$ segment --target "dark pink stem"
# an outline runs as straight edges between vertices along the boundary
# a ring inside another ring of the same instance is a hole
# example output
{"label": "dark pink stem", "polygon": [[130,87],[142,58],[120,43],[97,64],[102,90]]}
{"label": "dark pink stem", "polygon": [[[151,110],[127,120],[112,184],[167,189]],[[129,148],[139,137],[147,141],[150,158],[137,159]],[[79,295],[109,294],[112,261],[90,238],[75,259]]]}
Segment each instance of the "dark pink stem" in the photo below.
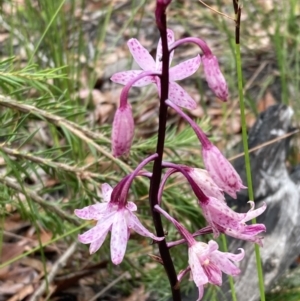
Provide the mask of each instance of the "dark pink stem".
{"label": "dark pink stem", "polygon": [[169,52],[170,52],[174,50],[179,46],[186,43],[192,43],[197,45],[202,51],[205,56],[209,56],[213,54],[212,53],[210,49],[206,43],[201,39],[192,37],[188,37],[175,41],[169,48]]}
{"label": "dark pink stem", "polygon": [[147,71],[140,73],[138,76],[132,79],[126,84],[122,90],[120,97],[120,107],[123,107],[127,105],[128,95],[129,92],[132,86],[139,80],[147,76],[160,76],[160,73],[151,71]]}

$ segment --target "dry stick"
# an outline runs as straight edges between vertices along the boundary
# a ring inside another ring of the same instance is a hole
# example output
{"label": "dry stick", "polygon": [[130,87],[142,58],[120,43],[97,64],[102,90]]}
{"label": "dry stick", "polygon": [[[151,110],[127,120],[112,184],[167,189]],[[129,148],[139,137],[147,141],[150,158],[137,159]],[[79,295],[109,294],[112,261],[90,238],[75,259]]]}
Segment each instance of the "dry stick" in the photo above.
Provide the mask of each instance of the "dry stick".
{"label": "dry stick", "polygon": [[88,301],[94,301],[96,300],[107,291],[121,280],[126,277],[130,275],[128,274],[130,273],[126,272],[122,274],[121,275],[111,282],[103,289],[99,292],[92,298]]}
{"label": "dry stick", "polygon": [[59,271],[59,270],[65,266],[67,261],[71,255],[75,252],[77,246],[77,242],[73,242],[69,248],[66,251],[54,264],[51,270],[48,275],[44,276],[48,278],[44,280],[39,287],[32,296],[31,295],[30,301],[37,301],[45,292],[47,288],[47,284],[49,285],[54,279],[54,278]]}
{"label": "dry stick", "polygon": [[[299,132],[299,129],[297,129],[289,133],[285,134],[281,136],[268,141],[261,144],[257,146],[250,149],[249,148],[249,153],[251,153],[264,147],[270,145],[286,138],[293,135],[298,132]],[[243,152],[241,153],[236,155],[228,159],[230,161],[232,161],[236,159],[245,155],[245,153]]]}
{"label": "dry stick", "polygon": [[24,104],[12,99],[12,98],[0,95],[0,105],[20,111],[33,114],[39,117],[41,116],[45,119],[59,127],[63,127],[67,129],[76,136],[84,141],[88,144],[92,145],[96,150],[115,163],[125,172],[132,172],[131,168],[121,161],[115,158],[112,154],[101,147],[91,139],[101,139],[107,142],[111,141],[100,134],[95,133],[85,128],[83,128],[76,124],[61,117],[45,111],[37,108],[35,106]]}
{"label": "dry stick", "polygon": [[77,226],[81,225],[80,224],[77,220],[73,219],[70,215],[66,213],[57,206],[54,204],[50,203],[46,201],[37,194],[29,189],[23,187],[16,183],[12,180],[7,177],[0,176],[0,182],[8,187],[9,187],[23,194],[28,196],[35,202],[41,206],[46,210],[48,209],[56,214],[61,218],[64,220],[67,220]]}
{"label": "dry stick", "polygon": [[85,167],[77,167],[62,163],[52,161],[52,160],[35,156],[29,153],[22,153],[19,151],[15,149],[8,148],[2,145],[1,143],[0,148],[0,150],[9,155],[15,157],[24,159],[40,164],[46,165],[53,168],[57,169],[61,169],[65,171],[74,173],[82,179],[97,177],[99,177],[99,174],[93,173],[85,170]]}

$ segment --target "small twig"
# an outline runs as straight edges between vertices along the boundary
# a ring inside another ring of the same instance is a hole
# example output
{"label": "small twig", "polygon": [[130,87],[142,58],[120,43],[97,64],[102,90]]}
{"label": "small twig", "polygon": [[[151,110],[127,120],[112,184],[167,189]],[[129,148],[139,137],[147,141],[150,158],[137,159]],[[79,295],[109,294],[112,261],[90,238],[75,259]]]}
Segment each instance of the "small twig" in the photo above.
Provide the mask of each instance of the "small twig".
{"label": "small twig", "polygon": [[208,8],[212,11],[231,20],[235,22],[236,22],[236,19],[229,16],[225,14],[214,9],[210,6],[203,2],[204,1],[199,0],[200,3],[204,5],[204,6]]}
{"label": "small twig", "polygon": [[62,163],[52,161],[52,160],[35,156],[29,153],[22,153],[19,151],[15,149],[11,149],[6,147],[1,144],[0,146],[0,150],[9,155],[15,157],[24,159],[40,164],[46,165],[53,168],[57,169],[61,169],[65,171],[74,173],[82,179],[99,177],[99,174],[93,173],[85,170],[85,167],[77,167]]}
{"label": "small twig", "polygon": [[[276,138],[268,141],[250,149],[249,148],[249,153],[251,153],[264,147],[270,145],[286,138],[290,136],[294,135],[294,134],[299,132],[299,129],[297,129],[291,132]],[[243,152],[239,154],[228,159],[230,161],[232,161],[245,155],[245,153]]]}
{"label": "small twig", "polygon": [[66,213],[62,210],[55,204],[50,203],[46,201],[37,194],[34,192],[26,188],[21,186],[13,181],[13,180],[6,177],[1,176],[0,178],[0,182],[8,187],[9,187],[23,194],[28,196],[35,202],[41,206],[46,210],[48,210],[47,209],[56,214],[64,220],[66,220],[72,223],[78,227],[81,223],[73,218],[67,213]]}
{"label": "small twig", "polygon": [[69,258],[75,251],[77,246],[77,242],[76,241],[71,244],[71,245],[61,257],[56,261],[52,267],[51,271],[46,275],[44,276],[48,278],[44,280],[39,287],[32,296],[31,295],[30,301],[37,301],[45,292],[48,286],[54,279],[56,275],[62,267],[64,267]]}
{"label": "small twig", "polygon": [[107,151],[92,140],[102,139],[107,142],[110,142],[110,140],[101,135],[90,130],[82,127],[73,122],[67,120],[62,117],[53,114],[40,109],[34,106],[21,103],[11,98],[6,96],[0,95],[0,105],[20,111],[27,113],[30,113],[40,118],[42,117],[57,126],[66,128],[67,129],[76,136],[84,141],[88,144],[92,145],[97,151],[118,165],[122,169],[126,172],[132,172],[132,169],[120,160],[116,158],[108,151]]}
{"label": "small twig", "polygon": [[107,291],[116,284],[124,278],[130,275],[128,274],[130,273],[126,272],[122,274],[121,275],[111,282],[103,289],[99,292],[92,298],[88,301],[94,301],[96,300]]}

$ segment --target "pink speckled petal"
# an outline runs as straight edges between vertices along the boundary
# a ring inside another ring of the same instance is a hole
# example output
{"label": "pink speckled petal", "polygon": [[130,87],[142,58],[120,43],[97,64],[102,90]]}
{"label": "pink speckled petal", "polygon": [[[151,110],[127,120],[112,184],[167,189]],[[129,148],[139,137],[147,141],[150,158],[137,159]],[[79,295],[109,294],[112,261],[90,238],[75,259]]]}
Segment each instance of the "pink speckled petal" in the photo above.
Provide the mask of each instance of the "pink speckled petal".
{"label": "pink speckled petal", "polygon": [[221,286],[222,284],[222,274],[221,270],[214,264],[215,263],[209,262],[209,264],[205,264],[204,263],[203,268],[208,278],[209,282],[215,285]]}
{"label": "pink speckled petal", "polygon": [[128,227],[132,229],[139,234],[143,236],[152,238],[153,239],[159,241],[161,241],[165,238],[163,237],[158,237],[153,234],[144,227],[139,220],[133,213],[129,212],[127,217],[128,219]]}
{"label": "pink speckled petal", "polygon": [[111,241],[110,245],[111,255],[112,262],[116,265],[117,265],[121,263],[124,257],[126,250],[128,238],[128,229],[125,217],[125,210],[120,210],[116,213],[114,222],[113,223],[111,234]]}
{"label": "pink speckled petal", "polygon": [[131,53],[133,57],[137,63],[143,70],[150,71],[152,70],[155,71],[155,64],[154,60],[147,50],[140,44],[138,40],[134,39],[130,39],[127,43],[128,46]]}
{"label": "pink speckled petal", "polygon": [[210,253],[211,253],[217,250],[218,250],[219,246],[218,243],[212,240],[211,239],[208,243],[209,254]]}
{"label": "pink speckled petal", "polygon": [[[116,73],[111,77],[111,81],[115,82],[116,83],[125,85],[131,80],[136,77],[141,73],[145,71],[141,70],[128,70],[130,71],[125,71]],[[133,84],[133,86],[137,86],[140,87],[145,86],[152,83],[155,83],[155,77],[153,76],[145,76]]]}
{"label": "pink speckled petal", "polygon": [[[157,71],[161,71],[162,69],[162,48],[161,39],[160,39],[157,46],[156,57],[156,66],[155,68]],[[172,30],[168,29],[167,28],[167,33],[168,45],[171,45],[175,40],[174,33]],[[170,54],[169,61],[170,66],[171,64],[174,53],[174,51],[173,50]]]}
{"label": "pink speckled petal", "polygon": [[259,236],[255,236],[247,234],[242,233],[233,229],[225,229],[224,232],[224,234],[241,240],[245,240],[256,243],[257,244],[262,247],[263,245],[263,237]]}
{"label": "pink speckled petal", "polygon": [[114,218],[115,212],[104,217],[102,221],[97,223],[98,224],[86,232],[81,235],[78,235],[78,239],[81,243],[86,244],[90,243],[99,239],[104,235],[106,235],[112,224],[114,220]]}
{"label": "pink speckled petal", "polygon": [[207,170],[211,177],[220,188],[234,198],[236,198],[236,192],[246,188],[243,184],[240,177],[232,165],[223,155],[217,147],[212,144],[208,141],[207,145],[203,145],[202,152],[204,164]]}
{"label": "pink speckled petal", "polygon": [[109,228],[108,228],[99,239],[96,240],[91,243],[89,249],[90,254],[92,254],[99,250],[103,243],[106,237],[108,232],[111,229]]}
{"label": "pink speckled petal", "polygon": [[204,286],[202,285],[197,286],[198,288],[198,299],[195,301],[201,301],[202,298],[204,293]]}
{"label": "pink speckled petal", "polygon": [[105,202],[109,202],[111,198],[111,196],[113,189],[109,184],[105,183],[101,185],[102,196],[104,201]]}
{"label": "pink speckled petal", "polygon": [[105,213],[107,208],[107,204],[105,203],[98,203],[93,205],[87,206],[81,209],[75,209],[74,211],[75,215],[82,219],[89,220],[99,220],[104,213]]}
{"label": "pink speckled petal", "polygon": [[253,219],[254,218],[260,215],[265,211],[267,206],[265,202],[263,204],[260,208],[254,210],[255,204],[253,201],[249,201],[251,207],[249,211],[247,212],[245,217],[242,221],[242,222],[246,222]]}
{"label": "pink speckled petal", "polygon": [[226,81],[223,75],[220,70],[217,58],[215,56],[211,55],[207,56],[203,54],[202,59],[205,76],[209,87],[220,100],[226,101],[228,97],[228,89]]}
{"label": "pink speckled petal", "polygon": [[243,234],[254,236],[262,232],[266,232],[266,226],[263,224],[253,224],[251,225],[245,225],[242,231]]}
{"label": "pink speckled petal", "polygon": [[196,72],[199,67],[201,63],[201,60],[200,55],[199,55],[194,58],[187,60],[171,68],[170,67],[169,75],[171,83],[173,81],[181,80],[190,76]]}
{"label": "pink speckled petal", "polygon": [[242,249],[238,249],[242,252],[238,254],[229,253],[225,253],[217,251],[211,254],[211,258],[212,262],[216,264],[223,272],[229,275],[235,276],[239,274],[240,273],[240,269],[233,264],[232,261],[237,261],[235,262],[241,261],[244,257],[244,250]]}
{"label": "pink speckled petal", "polygon": [[191,274],[192,278],[196,285],[198,287],[207,283],[208,281],[208,279],[203,269],[200,261],[198,257],[197,250],[193,250],[195,245],[188,249],[188,259],[191,270]]}
{"label": "pink speckled petal", "polygon": [[128,202],[126,206],[127,209],[131,211],[136,211],[137,209],[136,203],[135,205],[133,202]]}
{"label": "pink speckled petal", "polygon": [[169,100],[181,107],[192,110],[197,108],[197,104],[196,103],[189,95],[185,90],[176,83],[174,82],[170,82],[169,85]]}
{"label": "pink speckled petal", "polygon": [[206,196],[214,197],[215,198],[221,201],[225,202],[225,199],[223,191],[219,188],[210,176],[206,170],[198,168],[189,168],[187,171],[192,178],[200,188]]}
{"label": "pink speckled petal", "polygon": [[118,108],[115,114],[113,123],[112,132],[112,151],[114,156],[117,157],[129,153],[132,143],[134,136],[134,121],[132,113],[131,107],[128,103],[126,106]]}

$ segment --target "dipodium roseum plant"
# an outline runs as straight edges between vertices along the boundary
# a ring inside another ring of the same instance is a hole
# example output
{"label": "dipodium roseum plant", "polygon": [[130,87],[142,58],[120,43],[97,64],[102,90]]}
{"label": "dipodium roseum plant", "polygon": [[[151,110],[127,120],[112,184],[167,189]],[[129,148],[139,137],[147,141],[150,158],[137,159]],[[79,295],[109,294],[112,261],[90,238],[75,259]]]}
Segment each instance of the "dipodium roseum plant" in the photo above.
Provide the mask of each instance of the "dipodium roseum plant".
{"label": "dipodium roseum plant", "polygon": [[[160,261],[164,267],[170,283],[173,300],[181,301],[180,282],[188,272],[199,291],[198,301],[203,298],[205,284],[222,286],[222,273],[237,277],[241,270],[234,264],[244,258],[244,250],[239,248],[238,253],[221,252],[217,242],[213,240],[206,241],[201,235],[212,233],[215,240],[221,233],[238,239],[250,241],[262,246],[263,242],[261,233],[267,230],[263,224],[247,224],[247,222],[263,213],[266,208],[266,204],[254,210],[254,202],[250,201],[250,210],[246,213],[237,213],[227,206],[224,195],[225,193],[236,199],[238,191],[245,188],[240,177],[230,163],[207,137],[199,126],[180,108],[195,109],[197,104],[176,81],[183,79],[195,73],[202,63],[206,79],[211,90],[222,102],[228,99],[228,91],[225,79],[221,72],[217,59],[203,40],[195,37],[185,38],[175,41],[174,32],[166,26],[166,9],[172,0],[157,0],[155,14],[157,27],[160,33],[155,61],[137,39],[130,39],[127,44],[131,53],[141,70],[129,70],[113,74],[111,81],[124,85],[120,98],[120,104],[114,118],[112,132],[112,151],[114,156],[118,157],[129,154],[134,136],[134,122],[131,105],[128,98],[128,93],[131,87],[142,87],[153,83],[158,90],[159,104],[159,123],[156,152],[145,159],[129,174],[124,177],[114,188],[106,183],[102,184],[103,202],[75,210],[75,214],[80,218],[97,221],[95,226],[79,236],[79,241],[90,246],[90,254],[94,253],[101,247],[109,232],[111,233],[110,242],[111,260],[116,265],[120,264],[126,254],[126,247],[132,231],[155,241],[160,254]],[[199,141],[199,152],[202,156],[206,170],[193,166],[189,166],[163,161],[168,107],[180,115],[194,131]],[[180,173],[186,180],[199,205],[199,209],[207,222],[207,226],[192,234],[177,220],[164,209],[163,196],[165,182],[175,173]],[[149,209],[152,214],[155,233],[148,229],[138,217],[139,210],[134,202],[130,200],[129,191],[133,180],[138,176],[143,176],[150,180],[149,197]],[[201,50],[197,56],[172,67],[170,65],[176,48],[185,43],[195,43]],[[188,256],[185,270],[176,272],[169,249],[185,243]],[[176,241],[169,241],[165,235],[162,217],[172,224],[183,239]],[[145,171],[144,167],[151,162],[153,163],[152,173]]]}

